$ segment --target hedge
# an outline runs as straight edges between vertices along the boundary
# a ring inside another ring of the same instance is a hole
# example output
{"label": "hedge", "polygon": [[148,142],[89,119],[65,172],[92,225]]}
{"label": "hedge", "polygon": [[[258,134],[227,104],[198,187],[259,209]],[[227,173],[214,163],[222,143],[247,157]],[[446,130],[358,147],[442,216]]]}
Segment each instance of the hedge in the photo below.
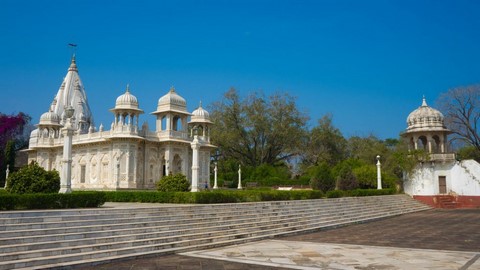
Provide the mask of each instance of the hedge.
{"label": "hedge", "polygon": [[392,188],[388,189],[380,189],[382,190],[374,189],[366,189],[344,190],[335,190],[329,191],[326,193],[326,197],[329,198],[350,197],[372,196],[387,195],[391,195],[396,194],[396,190],[395,188]]}
{"label": "hedge", "polygon": [[247,190],[239,191],[215,190],[213,191],[191,192],[163,192],[141,191],[123,191],[105,192],[107,201],[112,202],[139,202],[162,203],[201,203],[205,204],[218,203],[228,203],[249,202],[268,201],[291,200],[316,199],[322,198],[324,195],[321,191],[315,190],[297,190],[289,191],[267,190]]}
{"label": "hedge", "polygon": [[13,210],[36,209],[56,209],[77,208],[98,207],[104,204],[106,200],[105,193],[103,192],[76,192],[68,194],[60,194],[56,193],[46,194],[41,193],[33,194],[20,194],[0,193],[0,210]]}

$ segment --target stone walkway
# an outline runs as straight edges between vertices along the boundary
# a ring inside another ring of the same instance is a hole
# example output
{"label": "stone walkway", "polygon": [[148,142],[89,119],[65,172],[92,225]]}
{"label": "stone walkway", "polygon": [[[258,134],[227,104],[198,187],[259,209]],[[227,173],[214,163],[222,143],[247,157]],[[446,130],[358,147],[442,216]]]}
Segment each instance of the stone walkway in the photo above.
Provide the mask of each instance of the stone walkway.
{"label": "stone walkway", "polygon": [[435,209],[366,223],[312,233],[285,237],[240,245],[201,251],[191,252],[187,255],[172,255],[132,260],[95,266],[83,269],[121,270],[126,269],[192,269],[212,270],[243,269],[458,269],[465,270],[480,269],[480,209],[463,209],[451,210]]}

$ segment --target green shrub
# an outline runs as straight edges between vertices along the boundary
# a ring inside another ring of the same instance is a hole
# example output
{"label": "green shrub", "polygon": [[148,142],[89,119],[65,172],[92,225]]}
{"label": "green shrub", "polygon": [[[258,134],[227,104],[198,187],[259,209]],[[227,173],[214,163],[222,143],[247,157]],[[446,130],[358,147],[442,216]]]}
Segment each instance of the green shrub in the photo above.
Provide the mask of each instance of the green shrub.
{"label": "green shrub", "polygon": [[335,181],[332,175],[329,164],[323,163],[310,169],[311,178],[310,181],[310,187],[313,189],[317,190],[321,190],[325,192],[335,189]]}
{"label": "green shrub", "polygon": [[359,167],[353,169],[353,173],[354,173],[357,179],[359,186],[359,188],[366,189],[372,189],[377,187],[377,169],[375,165],[370,164],[366,164]]}
{"label": "green shrub", "polygon": [[345,192],[341,190],[331,190],[326,193],[326,197],[329,198],[338,198],[343,197],[345,196]]}
{"label": "green shrub", "polygon": [[157,189],[158,191],[167,192],[184,192],[189,190],[190,184],[185,175],[181,174],[177,174],[173,175],[163,176],[161,180],[157,182]]}
{"label": "green shrub", "polygon": [[240,191],[234,190],[209,190],[211,191],[193,192],[163,192],[141,191],[122,191],[106,192],[106,201],[119,202],[141,202],[164,203],[200,203],[204,204],[219,203],[257,202],[258,201],[291,200],[310,199],[318,199],[323,197],[322,191],[302,190],[289,191],[267,190],[244,190]]}
{"label": "green shrub", "polygon": [[345,191],[345,196],[353,197],[368,196],[390,195],[397,193],[395,192],[397,191],[393,188],[390,189],[380,189],[382,190],[374,189],[357,189],[353,190]]}
{"label": "green shrub", "polygon": [[17,204],[17,202],[19,195],[14,194],[2,193],[0,195],[0,210],[13,210]]}
{"label": "green shrub", "polygon": [[106,200],[105,193],[101,192],[75,192],[68,194],[44,194],[40,193],[34,194],[0,194],[0,210],[9,210],[40,209],[58,209],[75,208],[98,207],[104,204]]}
{"label": "green shrub", "polygon": [[40,166],[35,162],[33,162],[28,165],[22,168],[18,171],[11,174],[8,179],[6,188],[8,192],[13,193],[19,194],[30,193],[57,193],[60,188],[60,178],[57,170],[47,171]]}
{"label": "green shrub", "polygon": [[351,167],[347,166],[346,166],[342,168],[341,168],[338,174],[337,181],[337,188],[341,190],[350,190],[358,188],[358,183],[355,175],[353,172]]}

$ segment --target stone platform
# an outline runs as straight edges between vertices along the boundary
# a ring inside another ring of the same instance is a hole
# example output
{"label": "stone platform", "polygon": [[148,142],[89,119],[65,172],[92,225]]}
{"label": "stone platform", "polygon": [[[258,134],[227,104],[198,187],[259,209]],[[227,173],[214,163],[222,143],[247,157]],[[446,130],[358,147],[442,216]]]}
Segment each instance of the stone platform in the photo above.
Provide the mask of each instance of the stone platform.
{"label": "stone platform", "polygon": [[227,270],[234,269],[458,269],[465,270],[480,269],[480,209],[458,209],[454,210],[434,209],[345,227],[286,237],[279,237],[274,240],[267,240],[215,249],[191,252],[180,255],[172,255],[126,261],[96,266],[82,269],[95,269],[112,270],[135,269],[139,270],[150,269],[223,269]]}

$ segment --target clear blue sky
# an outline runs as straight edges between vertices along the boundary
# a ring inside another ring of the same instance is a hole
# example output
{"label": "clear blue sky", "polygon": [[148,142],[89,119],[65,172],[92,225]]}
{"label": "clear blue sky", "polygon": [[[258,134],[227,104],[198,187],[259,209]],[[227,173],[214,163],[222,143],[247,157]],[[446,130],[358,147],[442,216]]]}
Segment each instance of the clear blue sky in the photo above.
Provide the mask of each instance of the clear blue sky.
{"label": "clear blue sky", "polygon": [[373,134],[381,138],[397,137],[405,128],[407,115],[421,104],[422,95],[426,95],[429,104],[433,105],[439,94],[451,88],[480,82],[480,1],[404,1],[343,1],[339,0],[323,1],[248,1],[50,1],[0,0],[0,113],[27,112],[38,123],[40,115],[47,110],[67,71],[70,59],[69,43],[78,43],[77,62],[97,127],[101,123],[108,127],[114,118],[108,110],[113,107],[116,98],[124,92],[127,82],[145,112],[140,121],[148,120],[152,129],[155,118],[147,113],[154,112],[158,100],[173,85],[187,101],[189,110],[194,110],[201,99],[206,105],[220,98],[232,85],[243,95],[260,89],[267,94],[277,91],[286,91],[297,98],[298,106],[310,116],[312,125],[327,112],[333,114],[334,123],[347,136]]}

